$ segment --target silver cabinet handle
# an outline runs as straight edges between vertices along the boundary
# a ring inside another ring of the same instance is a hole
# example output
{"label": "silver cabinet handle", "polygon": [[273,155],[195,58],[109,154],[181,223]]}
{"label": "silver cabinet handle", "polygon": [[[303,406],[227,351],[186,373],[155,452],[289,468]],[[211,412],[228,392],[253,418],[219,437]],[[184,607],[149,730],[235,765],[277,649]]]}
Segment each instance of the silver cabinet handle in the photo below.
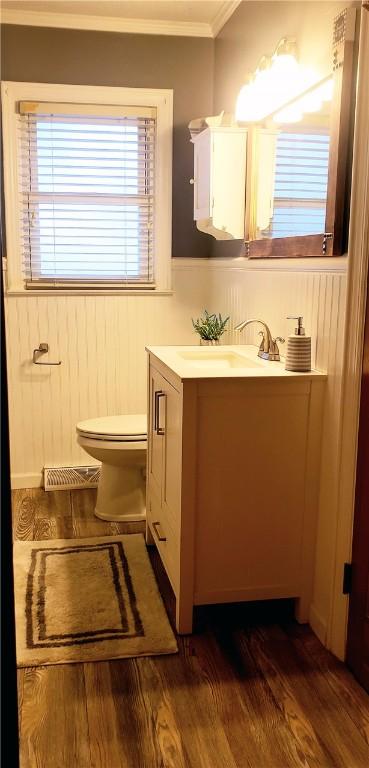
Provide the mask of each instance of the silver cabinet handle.
{"label": "silver cabinet handle", "polygon": [[159,541],[165,541],[167,540],[166,536],[161,536],[157,529],[161,524],[160,525],[160,521],[157,521],[152,523],[153,528],[156,535]]}
{"label": "silver cabinet handle", "polygon": [[160,390],[155,392],[154,411],[154,429],[157,435],[164,435],[165,433],[164,428],[160,427],[159,420],[160,422],[160,398],[166,397],[166,393]]}
{"label": "silver cabinet handle", "polygon": [[157,434],[160,435],[165,435],[165,428],[160,426],[160,399],[162,398],[166,398],[166,393],[164,392],[160,392],[159,391],[157,400],[158,404],[158,408],[157,429]]}
{"label": "silver cabinet handle", "polygon": [[158,414],[158,396],[160,393],[160,391],[155,391],[154,394],[154,430],[157,434]]}
{"label": "silver cabinet handle", "polygon": [[49,347],[48,343],[40,343],[38,348],[33,350],[33,356],[32,360],[35,365],[48,365],[57,366],[61,365],[62,361],[54,362],[39,362],[37,358],[39,355],[47,353],[49,351]]}

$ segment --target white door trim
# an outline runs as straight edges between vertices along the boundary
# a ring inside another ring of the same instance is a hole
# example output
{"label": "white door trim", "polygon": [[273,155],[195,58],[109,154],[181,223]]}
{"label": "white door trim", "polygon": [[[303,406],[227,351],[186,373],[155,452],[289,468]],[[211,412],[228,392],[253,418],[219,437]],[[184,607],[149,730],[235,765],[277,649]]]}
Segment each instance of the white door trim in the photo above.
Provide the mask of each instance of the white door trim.
{"label": "white door trim", "polygon": [[345,659],[348,615],[348,596],[342,594],[343,563],[351,562],[357,451],[362,363],[369,253],[369,80],[369,6],[362,3],[357,96],[354,148],[349,243],[349,256],[343,378],[343,395],[341,405],[341,449],[338,496],[339,500],[337,526],[334,583],[327,641],[328,648],[341,659]]}

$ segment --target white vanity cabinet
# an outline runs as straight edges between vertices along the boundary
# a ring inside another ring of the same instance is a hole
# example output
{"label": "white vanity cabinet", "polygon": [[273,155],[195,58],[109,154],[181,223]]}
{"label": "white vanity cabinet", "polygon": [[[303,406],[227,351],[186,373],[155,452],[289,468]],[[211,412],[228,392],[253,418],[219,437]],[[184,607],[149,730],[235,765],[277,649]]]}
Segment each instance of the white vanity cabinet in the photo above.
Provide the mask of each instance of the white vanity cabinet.
{"label": "white vanity cabinet", "polygon": [[194,147],[194,176],[192,180],[194,191],[194,216],[198,229],[212,235],[217,239],[243,239],[245,229],[245,195],[246,173],[246,153],[247,133],[246,129],[235,127],[210,127],[195,136],[192,140]]}
{"label": "white vanity cabinet", "polygon": [[149,348],[148,394],[147,543],[156,545],[176,596],[176,626],[180,633],[192,632],[193,605],[292,597],[297,598],[296,613],[298,620],[307,621],[311,602],[320,459],[320,432],[324,376],[305,374],[266,376],[243,376],[241,370],[232,376],[181,376],[161,358],[160,348]]}

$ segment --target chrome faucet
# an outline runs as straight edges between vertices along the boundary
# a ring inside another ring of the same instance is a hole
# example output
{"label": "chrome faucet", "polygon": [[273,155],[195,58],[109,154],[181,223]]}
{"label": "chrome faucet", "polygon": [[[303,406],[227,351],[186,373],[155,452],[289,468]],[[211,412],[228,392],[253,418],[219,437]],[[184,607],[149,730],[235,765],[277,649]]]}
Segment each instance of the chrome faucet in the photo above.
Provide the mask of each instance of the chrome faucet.
{"label": "chrome faucet", "polygon": [[265,322],[257,319],[249,319],[251,320],[244,321],[235,326],[234,331],[241,331],[248,325],[252,323],[260,323],[264,328],[264,330],[259,332],[262,337],[262,339],[259,347],[258,356],[265,360],[274,361],[279,361],[280,357],[278,343],[276,342],[284,343],[285,339],[279,336],[274,339],[272,336],[269,328]]}

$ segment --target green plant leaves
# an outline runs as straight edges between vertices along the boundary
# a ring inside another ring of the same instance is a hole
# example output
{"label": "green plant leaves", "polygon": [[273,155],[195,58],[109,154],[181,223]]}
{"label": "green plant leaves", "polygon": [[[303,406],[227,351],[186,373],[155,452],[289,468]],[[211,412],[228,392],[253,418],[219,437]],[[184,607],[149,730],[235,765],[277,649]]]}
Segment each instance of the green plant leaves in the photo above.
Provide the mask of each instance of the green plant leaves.
{"label": "green plant leaves", "polygon": [[204,312],[204,317],[200,317],[195,322],[192,317],[192,323],[195,330],[203,340],[218,340],[223,333],[224,333],[229,317],[228,315],[224,320],[221,315],[211,314],[205,309]]}

